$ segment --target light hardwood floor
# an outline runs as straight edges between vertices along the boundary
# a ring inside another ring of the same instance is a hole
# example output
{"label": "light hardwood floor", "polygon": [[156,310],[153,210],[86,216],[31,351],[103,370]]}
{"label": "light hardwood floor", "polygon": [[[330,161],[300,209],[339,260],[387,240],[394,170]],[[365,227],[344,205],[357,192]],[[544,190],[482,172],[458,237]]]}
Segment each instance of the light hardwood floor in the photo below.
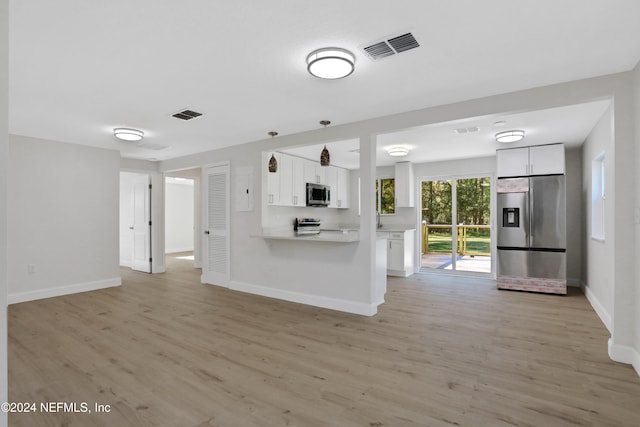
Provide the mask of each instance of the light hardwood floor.
{"label": "light hardwood floor", "polygon": [[92,410],[95,403],[112,405],[109,413],[59,413],[9,414],[10,426],[425,426],[640,426],[640,379],[631,367],[610,361],[606,353],[608,333],[582,294],[575,290],[565,297],[495,290],[491,282],[420,276],[404,279],[389,278],[387,301],[373,318],[362,317],[235,292],[199,283],[199,273],[185,261],[172,260],[168,273],[153,276],[124,269],[122,287],[13,305],[9,307],[9,395],[12,402],[87,402]]}

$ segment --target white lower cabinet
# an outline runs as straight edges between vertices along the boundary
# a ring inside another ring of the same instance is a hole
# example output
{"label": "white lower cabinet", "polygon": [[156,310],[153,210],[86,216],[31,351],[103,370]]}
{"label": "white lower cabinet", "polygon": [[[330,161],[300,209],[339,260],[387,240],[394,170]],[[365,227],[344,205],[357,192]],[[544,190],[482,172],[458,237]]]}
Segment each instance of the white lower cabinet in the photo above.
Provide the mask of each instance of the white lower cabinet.
{"label": "white lower cabinet", "polygon": [[415,230],[406,230],[404,231],[387,231],[378,232],[378,237],[387,237],[387,275],[394,276],[406,277],[414,274],[414,256]]}

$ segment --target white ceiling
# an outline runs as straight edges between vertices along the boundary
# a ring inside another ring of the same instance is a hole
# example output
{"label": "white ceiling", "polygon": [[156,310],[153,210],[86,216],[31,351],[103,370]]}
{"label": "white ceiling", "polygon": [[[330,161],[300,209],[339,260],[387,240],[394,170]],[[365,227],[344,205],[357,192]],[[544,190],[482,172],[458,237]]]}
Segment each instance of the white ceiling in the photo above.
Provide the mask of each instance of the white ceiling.
{"label": "white ceiling", "polygon": [[[390,114],[550,84],[631,70],[640,58],[639,0],[482,0],[323,1],[310,3],[297,0],[225,2],[219,1],[160,2],[152,0],[93,2],[82,0],[10,0],[10,133],[120,150],[123,157],[161,160],[266,138],[271,129],[285,135],[319,128],[318,120],[329,119],[336,125]],[[322,81],[306,73],[305,56],[316,48],[339,45],[356,53],[356,72],[339,81]],[[421,47],[375,62],[365,57],[361,48],[388,36],[412,31]],[[158,151],[117,142],[111,133],[114,127],[132,127],[145,131],[147,143],[171,147]],[[185,123],[169,116],[186,107],[205,114]],[[410,142],[415,130],[400,135]],[[465,145],[469,153],[475,145]]]}
{"label": "white ceiling", "polygon": [[[491,115],[423,126],[378,136],[377,159],[377,166],[389,166],[398,161],[408,161],[419,163],[478,157],[493,156],[496,149],[546,144],[560,142],[569,147],[580,146],[611,103],[606,100],[555,108],[511,114]],[[331,163],[336,166],[352,169],[359,169],[358,139],[326,143],[331,155]],[[324,144],[290,148],[281,151],[318,162]],[[525,138],[518,143],[505,144],[496,142],[495,133],[513,129],[525,130]],[[393,157],[388,155],[388,149],[397,146],[409,148],[409,155],[402,157]],[[478,132],[458,134],[455,130],[477,126]]]}

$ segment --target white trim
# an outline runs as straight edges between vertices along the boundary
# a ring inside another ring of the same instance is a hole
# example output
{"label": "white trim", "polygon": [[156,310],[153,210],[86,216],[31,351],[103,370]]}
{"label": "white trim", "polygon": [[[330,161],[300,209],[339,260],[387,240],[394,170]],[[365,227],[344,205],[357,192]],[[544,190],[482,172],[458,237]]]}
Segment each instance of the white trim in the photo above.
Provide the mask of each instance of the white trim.
{"label": "white trim", "polygon": [[168,249],[165,249],[165,254],[179,253],[182,252],[190,252],[194,251],[194,247],[192,246],[188,247],[184,247]]}
{"label": "white trim", "polygon": [[622,363],[631,364],[635,370],[640,377],[640,353],[634,348],[629,346],[621,345],[614,344],[612,337],[608,341],[608,353],[610,358],[615,361]]}
{"label": "white trim", "polygon": [[22,292],[10,294],[8,296],[8,304],[13,304],[30,301],[84,292],[119,286],[122,284],[121,277],[115,277],[113,278],[76,284],[32,291]]}
{"label": "white trim", "polygon": [[369,304],[308,294],[301,293],[245,283],[235,281],[231,281],[229,288],[233,290],[293,302],[350,313],[367,316],[372,316],[377,314],[377,306],[385,301]]}
{"label": "white trim", "polygon": [[605,308],[600,302],[595,295],[586,284],[582,282],[581,288],[587,299],[609,332],[612,333],[612,321],[611,316]]}
{"label": "white trim", "polygon": [[122,259],[121,257],[119,264],[122,267],[126,267],[131,268],[132,266],[131,260],[129,259]]}

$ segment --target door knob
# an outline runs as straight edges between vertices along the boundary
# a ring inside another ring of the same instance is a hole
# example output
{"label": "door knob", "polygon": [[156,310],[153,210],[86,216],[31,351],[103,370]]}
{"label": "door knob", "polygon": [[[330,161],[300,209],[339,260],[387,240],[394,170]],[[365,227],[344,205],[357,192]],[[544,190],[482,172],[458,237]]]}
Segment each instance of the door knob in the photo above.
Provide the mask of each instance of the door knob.
{"label": "door knob", "polygon": [[132,226],[129,227],[130,230],[134,230],[134,227]]}
{"label": "door knob", "polygon": [[204,234],[209,235],[210,233],[210,231],[209,230],[205,230],[204,233]]}

